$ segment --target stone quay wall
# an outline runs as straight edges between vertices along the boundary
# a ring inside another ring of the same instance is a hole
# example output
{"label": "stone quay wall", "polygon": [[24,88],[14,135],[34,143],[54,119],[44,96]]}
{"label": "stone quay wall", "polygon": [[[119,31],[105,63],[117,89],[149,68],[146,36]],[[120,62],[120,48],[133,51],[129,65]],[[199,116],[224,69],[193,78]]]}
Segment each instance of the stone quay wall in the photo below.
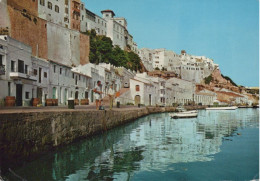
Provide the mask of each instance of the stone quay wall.
{"label": "stone quay wall", "polygon": [[144,107],[142,108],[136,108],[122,109],[98,111],[94,110],[77,110],[33,112],[11,113],[0,113],[0,164],[6,161],[21,159],[32,159],[36,156],[48,151],[54,150],[57,147],[71,143],[76,140],[88,137],[95,134],[99,134],[113,128],[135,120],[138,118],[154,113],[167,112],[171,112],[176,109],[172,107],[160,108],[162,107],[152,107],[150,108]]}

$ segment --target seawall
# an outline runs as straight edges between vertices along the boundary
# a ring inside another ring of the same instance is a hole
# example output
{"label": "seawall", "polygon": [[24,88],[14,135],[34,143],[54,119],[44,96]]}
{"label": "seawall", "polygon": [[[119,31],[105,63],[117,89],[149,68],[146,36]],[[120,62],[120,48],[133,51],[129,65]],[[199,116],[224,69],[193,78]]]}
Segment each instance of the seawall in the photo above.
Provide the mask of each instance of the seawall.
{"label": "seawall", "polygon": [[124,124],[146,115],[154,113],[169,112],[176,110],[172,107],[161,108],[159,107],[152,107],[148,108],[142,107],[144,108],[129,108],[99,111],[93,110],[69,110],[61,111],[57,110],[39,111],[28,111],[16,113],[10,113],[0,112],[0,166],[7,161],[14,160],[32,159],[38,155],[54,149],[63,145],[69,144],[76,140],[88,137],[92,135],[101,133],[105,131]]}

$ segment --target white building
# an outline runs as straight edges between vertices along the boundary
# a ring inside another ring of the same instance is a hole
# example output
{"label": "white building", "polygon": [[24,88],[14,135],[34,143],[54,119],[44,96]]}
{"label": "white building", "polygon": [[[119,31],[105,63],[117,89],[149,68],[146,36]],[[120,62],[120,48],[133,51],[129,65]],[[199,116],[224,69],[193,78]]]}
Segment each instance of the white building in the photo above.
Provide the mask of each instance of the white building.
{"label": "white building", "polygon": [[115,14],[112,10],[104,10],[102,11],[101,11],[103,15],[103,20],[104,18],[107,22],[107,37],[110,37],[112,41],[114,46],[118,46],[122,49],[124,50],[126,48],[127,42],[128,33],[127,28],[127,23],[125,19],[126,18],[114,18]]}
{"label": "white building", "polygon": [[98,35],[102,35],[106,36],[107,34],[107,21],[89,10],[85,8],[85,7],[84,3],[81,3],[81,20],[80,24],[81,28],[80,31],[83,32],[90,31],[88,30],[94,29]]}
{"label": "white building", "polygon": [[36,77],[37,79],[35,83],[34,81],[34,87],[32,91],[32,97],[37,98],[39,98],[39,104],[45,105],[46,100],[49,96],[50,73],[49,71],[50,67],[50,63],[47,61],[43,59],[36,57],[32,57],[32,67],[33,73]]}
{"label": "white building", "polygon": [[215,92],[205,89],[198,91],[195,92],[194,101],[195,104],[208,105],[213,105],[214,103],[217,99],[217,94]]}
{"label": "white building", "polygon": [[70,0],[64,0],[60,1],[54,0],[38,0],[38,16],[41,18],[54,23],[62,26],[68,28],[70,27]]}
{"label": "white building", "polygon": [[146,48],[141,48],[143,49],[139,49],[138,54],[140,58],[141,59],[144,66],[145,66],[146,70],[151,71],[155,70],[154,69],[153,65],[153,61],[154,57],[153,50]]}
{"label": "white building", "polygon": [[128,70],[124,67],[116,67],[116,70],[118,73],[122,78],[122,83],[121,87],[128,88],[129,88],[130,84],[130,79],[131,79],[132,77],[133,79],[136,74],[133,70],[132,72],[129,68]]}
{"label": "white building", "polygon": [[87,89],[87,85],[88,86],[90,81],[90,77],[88,75],[81,73],[78,69],[67,66],[51,60],[49,60],[50,62],[50,80],[49,93],[49,98],[54,99],[58,99],[59,101],[59,105],[66,105],[69,98],[77,99],[79,100],[84,99],[88,99],[89,97],[89,93]]}
{"label": "white building", "polygon": [[167,86],[172,88],[173,96],[173,103],[181,104],[183,105],[192,103],[194,100],[195,93],[195,89],[196,87],[194,83],[190,81],[184,80],[177,78],[172,78],[168,80],[167,81]]}
{"label": "white building", "polygon": [[1,89],[0,94],[0,102],[2,107],[4,104],[4,100],[6,96],[14,96],[16,100],[16,106],[29,106],[33,97],[34,87],[34,83],[38,78],[33,74],[32,69],[31,51],[32,53],[31,47],[30,47],[8,36],[0,35],[0,65],[1,69],[0,76],[0,85]]}

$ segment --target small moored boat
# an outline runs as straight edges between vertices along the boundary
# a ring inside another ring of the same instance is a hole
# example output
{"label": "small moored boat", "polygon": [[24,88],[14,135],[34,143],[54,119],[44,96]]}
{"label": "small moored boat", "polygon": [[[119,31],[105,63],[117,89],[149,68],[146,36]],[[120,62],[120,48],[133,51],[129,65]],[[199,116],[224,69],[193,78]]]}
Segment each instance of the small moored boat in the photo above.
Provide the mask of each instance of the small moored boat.
{"label": "small moored boat", "polygon": [[179,118],[190,118],[197,117],[198,115],[198,111],[196,110],[192,110],[188,111],[184,108],[183,107],[179,107],[175,110],[179,111],[176,113],[171,113],[170,116],[172,118],[176,118],[174,119]]}
{"label": "small moored boat", "polygon": [[198,116],[198,112],[196,111],[184,111],[186,112],[172,113],[171,112],[170,117],[175,119],[180,118],[193,118]]}
{"label": "small moored boat", "polygon": [[239,107],[235,106],[230,106],[228,107],[214,107],[206,108],[206,110],[235,110]]}

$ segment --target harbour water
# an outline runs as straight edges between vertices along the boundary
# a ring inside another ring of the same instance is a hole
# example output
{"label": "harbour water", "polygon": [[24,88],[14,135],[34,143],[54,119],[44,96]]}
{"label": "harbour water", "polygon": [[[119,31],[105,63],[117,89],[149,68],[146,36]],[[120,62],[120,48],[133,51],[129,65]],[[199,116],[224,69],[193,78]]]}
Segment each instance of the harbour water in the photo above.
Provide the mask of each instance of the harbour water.
{"label": "harbour water", "polygon": [[212,111],[200,110],[197,118],[185,119],[171,119],[168,113],[156,114],[150,115],[139,119],[131,123],[109,131],[105,134],[71,144],[29,163],[24,163],[20,168],[11,168],[13,172],[4,173],[4,177],[10,180],[17,180],[17,176],[27,180],[92,180],[118,180],[122,181],[127,180],[192,180],[235,180],[237,181],[259,179],[259,109],[239,109],[227,111]]}

